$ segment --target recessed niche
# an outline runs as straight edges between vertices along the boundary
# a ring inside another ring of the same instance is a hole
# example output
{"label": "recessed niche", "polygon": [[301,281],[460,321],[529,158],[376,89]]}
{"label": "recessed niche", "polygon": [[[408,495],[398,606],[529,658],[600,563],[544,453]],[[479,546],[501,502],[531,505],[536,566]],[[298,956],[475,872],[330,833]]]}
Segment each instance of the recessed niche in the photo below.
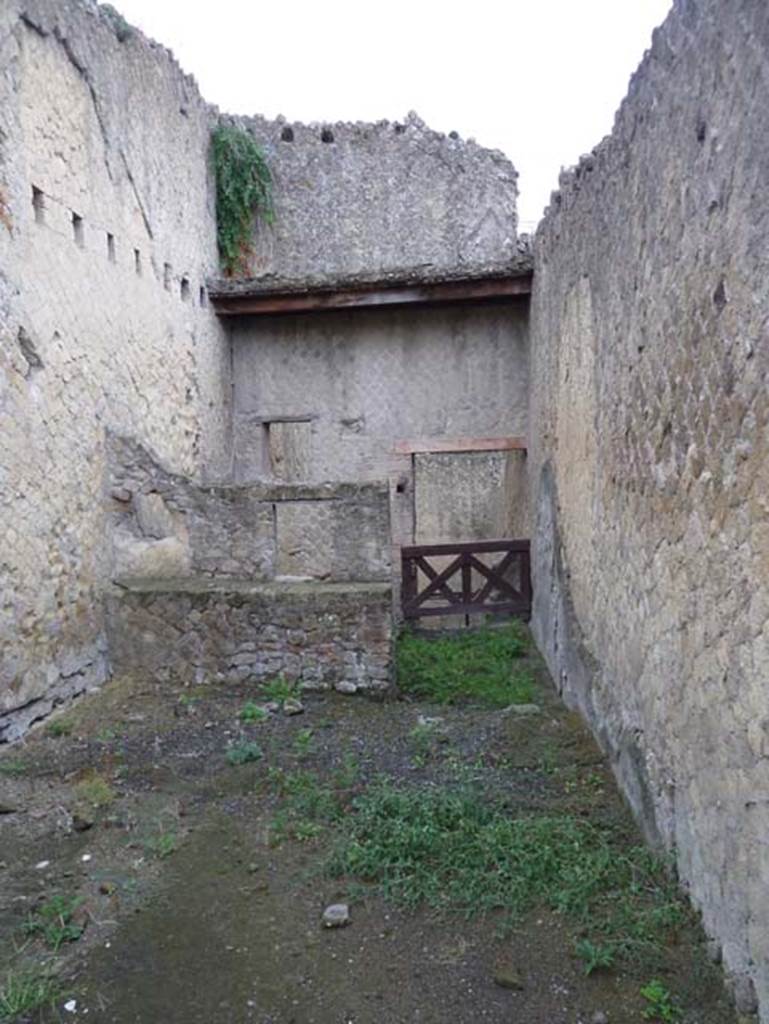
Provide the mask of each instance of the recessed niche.
{"label": "recessed niche", "polygon": [[72,216],[73,239],[78,247],[83,248],[85,243],[84,226],[83,218],[73,211]]}
{"label": "recessed niche", "polygon": [[34,214],[35,223],[42,224],[45,222],[45,197],[43,191],[32,185],[32,203]]}
{"label": "recessed niche", "polygon": [[321,141],[324,143],[334,143],[334,136],[333,131],[329,128],[323,128],[321,132]]}
{"label": "recessed niche", "polygon": [[286,126],[282,129],[280,137],[282,141],[287,142],[294,142],[294,132],[292,126]]}
{"label": "recessed niche", "polygon": [[199,303],[200,307],[205,307],[207,304],[207,295],[205,287],[201,286],[199,289]]}
{"label": "recessed niche", "polygon": [[191,293],[189,277],[183,276],[180,282],[180,296],[183,302],[189,301]]}
{"label": "recessed niche", "polygon": [[164,263],[163,274],[163,285],[166,290],[170,290],[171,285],[172,273],[172,266],[168,263]]}
{"label": "recessed niche", "polygon": [[114,263],[116,262],[116,248],[114,235],[108,232],[106,236],[107,242],[107,254],[109,262]]}
{"label": "recessed niche", "polygon": [[142,276],[142,260],[141,251],[138,249],[134,249],[134,266],[135,272],[137,276]]}

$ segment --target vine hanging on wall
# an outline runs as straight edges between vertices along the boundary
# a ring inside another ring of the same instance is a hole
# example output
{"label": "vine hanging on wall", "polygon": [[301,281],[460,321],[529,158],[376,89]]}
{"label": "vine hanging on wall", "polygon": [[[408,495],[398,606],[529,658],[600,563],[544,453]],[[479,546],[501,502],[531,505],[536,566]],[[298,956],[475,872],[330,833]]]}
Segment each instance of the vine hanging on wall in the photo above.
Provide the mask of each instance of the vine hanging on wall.
{"label": "vine hanging on wall", "polygon": [[272,176],[261,148],[248,132],[235,126],[219,124],[212,134],[212,145],[216,182],[217,239],[222,266],[229,277],[246,271],[248,257],[251,251],[250,240],[253,221],[255,216],[270,224],[275,219],[272,197]]}

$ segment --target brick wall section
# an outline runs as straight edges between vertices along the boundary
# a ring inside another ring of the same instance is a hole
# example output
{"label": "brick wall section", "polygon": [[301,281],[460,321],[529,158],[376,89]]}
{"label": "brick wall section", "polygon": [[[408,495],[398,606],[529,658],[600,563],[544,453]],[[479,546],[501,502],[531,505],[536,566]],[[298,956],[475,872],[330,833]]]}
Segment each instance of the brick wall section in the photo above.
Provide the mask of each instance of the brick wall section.
{"label": "brick wall section", "polygon": [[768,178],[769,8],[752,0],[679,0],[633,80],[610,137],[565,176],[537,235],[532,310],[532,387],[529,466],[536,524],[533,557],[535,584],[534,632],[567,702],[581,708],[612,757],[616,772],[648,835],[674,853],[680,876],[721,948],[741,1012],[760,1006],[761,1019],[769,1022],[769,862],[767,802],[769,787],[769,403]]}
{"label": "brick wall section", "polygon": [[229,348],[224,333],[208,306],[200,306],[200,289],[217,264],[212,190],[207,157],[212,114],[167,51],[134,32],[125,36],[118,22],[94,3],[51,0],[11,0],[0,5],[0,513],[0,740],[14,737],[56,702],[101,681],[106,671],[102,591],[110,572],[103,491],[106,472],[105,427],[151,444],[171,467],[193,477],[225,471],[228,447]]}

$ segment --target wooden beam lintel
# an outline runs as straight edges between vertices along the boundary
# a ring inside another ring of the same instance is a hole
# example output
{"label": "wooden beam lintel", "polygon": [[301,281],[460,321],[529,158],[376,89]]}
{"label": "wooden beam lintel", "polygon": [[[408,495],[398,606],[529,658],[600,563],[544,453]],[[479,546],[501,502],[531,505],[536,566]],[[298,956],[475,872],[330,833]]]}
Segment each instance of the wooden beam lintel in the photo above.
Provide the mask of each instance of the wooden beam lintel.
{"label": "wooden beam lintel", "polygon": [[449,453],[520,450],[525,452],[527,448],[526,438],[519,437],[478,438],[463,437],[450,439],[444,438],[428,438],[397,441],[394,447],[394,454],[403,455]]}
{"label": "wooden beam lintel", "polygon": [[211,301],[217,314],[225,316],[250,315],[264,315],[409,305],[427,305],[464,302],[495,301],[527,297],[531,293],[532,273],[517,276],[437,282],[410,286],[372,286],[332,291],[294,292],[266,294],[211,294]]}

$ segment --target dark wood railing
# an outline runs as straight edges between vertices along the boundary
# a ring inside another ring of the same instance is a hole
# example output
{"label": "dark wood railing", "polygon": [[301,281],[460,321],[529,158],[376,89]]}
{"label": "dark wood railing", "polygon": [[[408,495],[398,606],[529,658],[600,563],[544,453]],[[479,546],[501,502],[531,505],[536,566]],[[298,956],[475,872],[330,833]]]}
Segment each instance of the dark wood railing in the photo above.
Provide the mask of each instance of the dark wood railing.
{"label": "dark wood railing", "polygon": [[[529,618],[531,610],[530,545],[529,540],[494,540],[463,543],[408,546],[401,549],[402,571],[401,597],[404,618],[414,619],[426,616],[485,613],[502,613]],[[451,586],[459,577],[457,590]],[[439,559],[439,565],[432,564],[433,559]],[[498,556],[485,560],[481,556]]]}

